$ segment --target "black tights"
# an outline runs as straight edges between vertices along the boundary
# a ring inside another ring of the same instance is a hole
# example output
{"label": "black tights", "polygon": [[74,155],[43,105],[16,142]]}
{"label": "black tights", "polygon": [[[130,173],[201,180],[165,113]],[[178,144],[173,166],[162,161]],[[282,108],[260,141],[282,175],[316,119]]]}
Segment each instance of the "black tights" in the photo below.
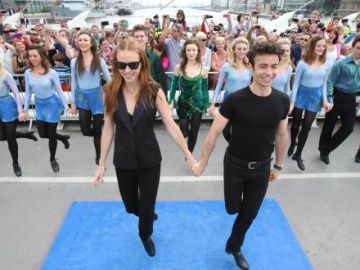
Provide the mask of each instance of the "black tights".
{"label": "black tights", "polygon": [[16,133],[17,119],[16,121],[10,122],[4,122],[0,121],[0,141],[7,141],[9,150],[12,158],[13,164],[18,164],[18,145],[16,139]]}
{"label": "black tights", "polygon": [[[92,115],[90,111],[82,109],[79,109],[79,115],[80,125],[81,131],[84,136],[88,136],[93,137],[93,141],[96,153],[96,159],[100,159],[100,150],[101,138],[103,121],[104,115],[102,114]],[[93,127],[91,127],[91,119],[93,116]]]}
{"label": "black tights", "polygon": [[[295,107],[293,111],[293,122],[291,128],[291,144],[295,146],[296,139],[298,136],[298,143],[296,151],[294,155],[298,157],[301,157],[302,152],[308,137],[309,132],[311,129],[312,124],[314,121],[316,117],[317,113],[305,110],[305,114],[303,119],[302,120],[302,115],[304,110]],[[301,130],[299,134],[300,123],[301,125]]]}
{"label": "black tights", "polygon": [[180,120],[180,128],[184,137],[184,138],[188,137],[188,148],[190,152],[193,152],[196,142],[200,126],[202,117],[202,113],[193,113],[191,118],[181,119]]}
{"label": "black tights", "polygon": [[59,140],[63,142],[68,139],[68,136],[62,135],[57,133],[57,127],[58,123],[51,123],[43,121],[37,120],[36,123],[40,138],[48,138],[49,140],[50,161],[54,161],[55,159],[56,152],[57,146],[57,140]]}

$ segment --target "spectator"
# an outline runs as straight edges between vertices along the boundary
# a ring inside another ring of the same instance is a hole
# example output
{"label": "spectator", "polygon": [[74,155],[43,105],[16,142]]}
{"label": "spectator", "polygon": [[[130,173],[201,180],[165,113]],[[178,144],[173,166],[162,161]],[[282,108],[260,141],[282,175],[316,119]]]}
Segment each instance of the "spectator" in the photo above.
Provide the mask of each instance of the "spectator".
{"label": "spectator", "polygon": [[[227,57],[228,57],[226,49],[226,43],[224,38],[222,37],[217,37],[215,40],[216,51],[212,53],[211,67],[213,72],[219,72],[226,61],[227,63]],[[210,87],[208,88],[212,89],[216,85],[219,75],[217,74],[213,74],[210,78]]]}
{"label": "spectator", "polygon": [[95,39],[97,47],[99,47],[99,43],[101,36],[99,27],[97,25],[93,25],[91,28],[91,34],[94,39]]}
{"label": "spectator", "polygon": [[310,26],[311,25],[307,22],[306,22],[301,25],[301,29],[303,34],[307,34],[311,35]]}
{"label": "spectator", "polygon": [[177,12],[176,17],[176,23],[178,23],[182,25],[183,27],[183,31],[187,32],[187,24],[185,18],[185,14],[183,10],[179,9]]}
{"label": "spectator", "polygon": [[153,52],[157,54],[160,58],[161,59],[163,68],[165,72],[166,72],[169,66],[169,58],[167,57],[165,49],[163,45],[159,43],[156,43],[153,48]]}
{"label": "spectator", "polygon": [[293,71],[292,62],[291,63],[290,53],[291,41],[287,38],[280,38],[277,42],[281,47],[283,50],[279,64],[277,70],[275,79],[274,79],[272,84],[272,88],[276,89],[290,95],[290,82]]}
{"label": "spectator", "polygon": [[340,17],[336,16],[335,15],[332,19],[332,22],[327,25],[326,30],[330,30],[339,25],[340,19]]}
{"label": "spectator", "polygon": [[152,51],[152,50],[146,47],[147,41],[148,43],[148,38],[146,34],[146,29],[144,25],[135,25],[133,28],[133,36],[135,40],[141,49],[145,50],[146,55],[149,62],[150,68],[150,74],[153,79],[160,84],[165,93],[166,96],[168,87],[167,86],[165,74],[160,57],[153,52]]}
{"label": "spectator", "polygon": [[11,74],[13,73],[12,60],[13,54],[17,52],[16,51],[15,47],[8,43],[4,40],[3,36],[0,35],[0,58],[4,59],[3,60],[3,65],[5,70]]}
{"label": "spectator", "polygon": [[109,44],[108,40],[106,39],[101,38],[99,42],[100,47],[99,52],[99,54],[100,58],[104,59],[105,63],[111,73],[112,67],[112,60],[113,56],[112,51]]}
{"label": "spectator", "polygon": [[313,24],[317,24],[321,21],[319,19],[320,17],[320,12],[316,10],[314,10],[310,15],[310,19],[308,21],[310,25]]}
{"label": "spectator", "polygon": [[209,39],[208,43],[208,47],[213,53],[215,50],[215,41],[217,37],[217,32],[215,31],[211,31],[208,33]]}
{"label": "spectator", "polygon": [[210,70],[211,64],[211,58],[212,54],[210,49],[208,48],[207,47],[207,36],[206,34],[202,32],[198,32],[196,36],[196,40],[197,40],[200,46],[200,50],[201,56],[202,65],[206,67],[209,71]]}
{"label": "spectator", "polygon": [[70,86],[69,82],[70,82],[69,78],[70,74],[70,67],[64,64],[64,59],[65,59],[64,55],[60,53],[56,53],[53,57],[53,61],[55,62],[54,70],[56,71],[59,76],[62,90],[66,92],[69,92],[70,90]]}
{"label": "spectator", "polygon": [[341,53],[341,44],[337,43],[338,41],[339,35],[335,28],[330,28],[332,29],[326,30],[325,34],[325,38],[327,51],[326,56],[326,60],[329,64],[332,67],[336,60],[340,59]]}
{"label": "spectator", "polygon": [[26,50],[25,46],[22,41],[16,41],[15,43],[16,53],[13,57],[12,61],[13,71],[17,74],[24,74],[25,71],[28,67],[25,62],[24,57],[25,52],[26,54]]}
{"label": "spectator", "polygon": [[296,67],[298,63],[301,59],[302,55],[304,52],[307,45],[307,44],[311,38],[311,35],[307,34],[308,33],[303,33],[301,36],[301,37],[299,45],[293,46],[292,49],[291,55],[292,61],[295,67]]}

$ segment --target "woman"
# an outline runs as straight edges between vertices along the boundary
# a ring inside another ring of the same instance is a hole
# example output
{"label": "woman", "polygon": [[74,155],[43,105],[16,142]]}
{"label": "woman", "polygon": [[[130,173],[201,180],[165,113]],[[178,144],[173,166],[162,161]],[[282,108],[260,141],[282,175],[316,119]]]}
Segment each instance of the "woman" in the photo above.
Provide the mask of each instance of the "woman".
{"label": "woman", "polygon": [[154,211],[160,175],[161,155],[159,147],[154,131],[154,122],[157,110],[159,111],[163,122],[171,136],[185,155],[190,168],[194,167],[196,162],[186,147],[186,143],[178,127],[172,118],[164,93],[150,77],[149,66],[145,52],[137,44],[133,39],[121,40],[114,51],[113,58],[117,60],[113,62],[113,80],[107,85],[105,93],[105,121],[101,143],[101,153],[100,162],[95,175],[95,184],[103,182],[106,160],[115,136],[114,158],[113,163],[115,167],[119,189],[127,212],[139,216],[139,235],[146,251],[149,256],[155,256],[155,246],[151,238],[153,230],[153,223],[157,216]]}
{"label": "woman", "polygon": [[[3,60],[0,56],[0,141],[7,141],[9,150],[12,158],[13,166],[13,170],[16,176],[19,177],[22,175],[21,169],[18,162],[18,145],[16,139],[19,138],[27,138],[32,140],[37,141],[37,139],[32,132],[21,133],[16,131],[18,120],[24,117],[22,110],[23,103],[18,89],[14,80],[11,74],[5,70]],[[10,94],[10,89],[15,97],[15,100]]]}
{"label": "woman", "polygon": [[[229,48],[229,62],[224,64],[220,71],[219,79],[215,89],[215,92],[213,96],[211,105],[207,112],[211,115],[214,115],[215,108],[215,104],[218,100],[221,90],[225,83],[225,87],[224,100],[232,93],[236,91],[244,88],[250,84],[251,77],[252,75],[248,68],[248,60],[246,56],[248,52],[249,48],[249,43],[244,37],[240,37],[233,40]],[[231,128],[229,123],[224,129],[223,134],[226,140],[229,141],[231,136],[230,128]]]}
{"label": "woman", "polygon": [[[100,148],[101,132],[103,121],[104,112],[103,99],[103,91],[101,87],[101,82],[102,76],[108,83],[111,79],[111,76],[104,60],[97,53],[97,48],[95,39],[87,32],[80,32],[78,38],[79,53],[77,58],[71,60],[71,87],[72,91],[71,102],[71,111],[74,115],[78,108],[79,112],[80,127],[83,135],[93,137],[93,141],[96,153],[95,162],[98,166],[100,155]],[[93,117],[93,127],[91,127],[91,120]]]}
{"label": "woman", "polygon": [[110,46],[109,41],[106,39],[101,38],[99,42],[100,47],[99,54],[100,58],[104,59],[104,60],[109,71],[111,71],[112,67],[112,50]]}
{"label": "woman", "polygon": [[176,17],[176,23],[178,23],[182,25],[183,27],[183,31],[186,32],[187,32],[187,24],[185,18],[185,14],[183,10],[179,9],[177,12]]}
{"label": "woman", "polygon": [[[50,161],[52,169],[55,173],[59,172],[60,168],[58,163],[55,158],[58,139],[64,144],[66,150],[70,147],[68,139],[69,140],[70,136],[56,133],[58,123],[60,120],[60,116],[64,110],[68,111],[68,104],[62,90],[58,74],[51,68],[47,58],[47,52],[44,47],[37,45],[30,45],[28,49],[28,54],[30,65],[30,69],[25,72],[25,100],[24,111],[26,114],[30,106],[31,96],[33,92],[35,96],[36,124],[40,138],[48,138],[49,140]],[[20,120],[26,120],[27,115],[25,114]]]}
{"label": "woman", "polygon": [[207,41],[208,43],[207,35],[203,32],[198,32],[196,35],[196,39],[198,42],[200,46],[201,60],[203,66],[207,68],[207,70],[210,70],[211,66],[211,58],[212,54],[211,50],[207,47]]}
{"label": "woman", "polygon": [[[302,59],[298,64],[295,73],[295,78],[292,90],[290,112],[293,110],[293,122],[291,128],[291,143],[288,150],[288,156],[292,155],[292,159],[296,161],[300,170],[305,170],[305,166],[301,157],[302,152],[304,147],[313,122],[318,112],[320,112],[322,105],[325,109],[325,111],[331,110],[331,106],[327,101],[326,86],[327,78],[331,67],[326,62],[326,43],[324,38],[320,36],[314,36],[308,44]],[[294,153],[297,137],[298,139],[298,145],[295,153]],[[302,120],[303,111],[305,111],[304,117]],[[300,124],[301,126],[301,130],[299,134]]]}
{"label": "woman", "polygon": [[188,137],[188,148],[190,152],[193,152],[196,142],[200,126],[203,112],[204,114],[209,105],[208,82],[208,71],[202,64],[199,43],[195,40],[187,40],[184,44],[184,48],[181,54],[181,60],[180,64],[176,65],[172,79],[169,104],[173,105],[175,97],[176,90],[180,90],[180,96],[178,97],[176,109],[180,120],[180,128],[185,138]]}
{"label": "woman", "polygon": [[13,57],[12,61],[13,67],[14,72],[17,74],[23,74],[28,67],[26,64],[24,57],[24,56],[26,53],[26,48],[22,41],[16,41],[15,43],[16,53]]}
{"label": "woman", "polygon": [[339,34],[335,28],[333,29],[327,30],[325,33],[326,49],[327,53],[326,54],[326,60],[329,64],[332,67],[336,60],[339,60],[341,57],[341,44],[338,43],[339,35]]}
{"label": "woman", "polygon": [[[226,43],[224,38],[222,37],[216,37],[215,42],[215,50],[216,51],[212,52],[211,65],[212,71],[217,72],[219,72],[223,66],[227,61],[228,55],[226,51]],[[219,76],[217,73],[212,76],[214,84],[211,86],[215,85],[216,84]],[[210,88],[213,89],[212,87]]]}
{"label": "woman", "polygon": [[287,38],[280,38],[277,42],[282,48],[283,49],[283,53],[281,57],[281,60],[278,66],[277,73],[277,75],[274,80],[272,84],[272,88],[287,93],[289,96],[290,92],[290,82],[293,70],[290,56],[291,52],[290,47],[291,49],[291,41]]}

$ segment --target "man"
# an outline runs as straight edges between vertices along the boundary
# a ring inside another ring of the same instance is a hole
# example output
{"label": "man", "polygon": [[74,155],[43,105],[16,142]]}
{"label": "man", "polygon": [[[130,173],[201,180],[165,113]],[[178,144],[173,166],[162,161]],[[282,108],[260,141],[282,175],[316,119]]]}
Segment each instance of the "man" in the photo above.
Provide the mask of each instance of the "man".
{"label": "man", "polygon": [[[167,70],[169,72],[173,72],[175,68],[176,65],[180,63],[180,57],[185,41],[186,40],[182,39],[183,27],[181,24],[174,23],[171,27],[171,36],[170,38],[166,38],[167,33],[166,30],[167,29],[170,22],[171,21],[167,20],[164,27],[163,31],[160,37],[159,38],[159,42],[163,44],[166,48],[166,52],[169,59],[169,66]],[[172,74],[167,74],[168,82],[170,84],[172,76]]]}
{"label": "man", "polygon": [[132,32],[133,30],[133,36],[135,40],[143,50],[145,50],[150,66],[150,74],[153,79],[160,84],[165,93],[166,96],[167,93],[167,87],[164,69],[163,68],[162,63],[159,56],[154,53],[149,49],[148,49],[146,45],[148,40],[145,29],[146,29],[144,25],[134,25]]}
{"label": "man", "polygon": [[[233,226],[231,235],[227,241],[225,252],[233,254],[236,264],[242,269],[249,269],[248,264],[241,252],[241,247],[244,241],[245,235],[256,216],[267,191],[268,182],[277,179],[283,163],[287,144],[287,131],[288,115],[290,104],[288,96],[280,91],[273,90],[271,86],[276,74],[282,52],[279,45],[267,41],[261,44],[254,45],[248,54],[250,70],[254,76],[251,85],[232,94],[225,100],[220,109],[220,113],[216,117],[206,138],[200,161],[194,166],[193,171],[195,176],[201,175],[215,146],[217,138],[229,121],[232,127],[232,136],[224,158],[224,178],[225,206],[228,214],[238,214]],[[274,169],[270,170],[271,156],[275,145],[275,160]]]}
{"label": "man", "polygon": [[302,53],[310,39],[311,39],[311,36],[309,34],[305,33],[301,34],[298,34],[298,35],[295,40],[295,45],[292,45],[291,48],[291,59],[294,65],[297,66],[298,63],[301,59]]}
{"label": "man", "polygon": [[97,46],[98,48],[99,44],[99,41],[101,37],[100,30],[98,26],[96,25],[92,25],[91,30],[91,34],[94,39],[95,39]]}
{"label": "man", "polygon": [[[352,54],[340,60],[336,61],[332,69],[327,82],[327,88],[328,102],[333,104],[332,110],[326,113],[324,123],[319,142],[320,159],[326,164],[329,164],[329,154],[335,149],[352,133],[356,119],[356,94],[360,92],[360,36],[356,36],[352,43]],[[339,115],[341,122],[341,126],[333,135],[333,131]],[[356,155],[360,162],[360,147]]]}

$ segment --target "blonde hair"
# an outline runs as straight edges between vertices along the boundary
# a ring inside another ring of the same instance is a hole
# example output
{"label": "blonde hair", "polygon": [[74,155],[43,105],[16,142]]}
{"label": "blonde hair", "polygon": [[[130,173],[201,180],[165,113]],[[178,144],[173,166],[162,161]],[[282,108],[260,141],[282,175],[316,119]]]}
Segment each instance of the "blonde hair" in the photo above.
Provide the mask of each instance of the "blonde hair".
{"label": "blonde hair", "polygon": [[224,37],[216,37],[215,42],[215,46],[216,44],[217,43],[222,43],[224,46],[226,43]]}
{"label": "blonde hair", "polygon": [[[291,48],[291,42],[289,38],[280,38],[276,43],[280,45],[280,46],[285,45],[289,45]],[[291,57],[289,54],[287,61],[288,59],[288,65],[292,66]]]}
{"label": "blonde hair", "polygon": [[[247,46],[247,50],[249,50],[249,43],[247,39],[243,37],[239,37],[235,39],[234,39],[230,45],[228,54],[229,56],[229,63],[232,67],[236,67],[236,62],[235,47],[239,44],[241,43],[246,45]],[[243,64],[246,66],[247,66],[249,62],[247,57],[245,56],[243,60]]]}
{"label": "blonde hair", "polygon": [[200,31],[196,34],[196,38],[198,41],[203,39],[207,39],[207,36],[204,32]]}

